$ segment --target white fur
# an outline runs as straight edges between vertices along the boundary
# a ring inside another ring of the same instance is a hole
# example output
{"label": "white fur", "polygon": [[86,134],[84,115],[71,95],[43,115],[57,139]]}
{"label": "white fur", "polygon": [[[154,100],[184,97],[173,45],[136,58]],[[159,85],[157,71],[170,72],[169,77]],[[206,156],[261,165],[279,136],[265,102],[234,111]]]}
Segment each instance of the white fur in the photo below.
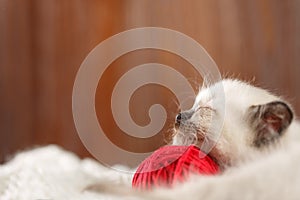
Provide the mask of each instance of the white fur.
{"label": "white fur", "polygon": [[[72,199],[82,199],[86,200],[93,199],[170,199],[179,200],[184,199],[227,200],[264,200],[268,199],[279,200],[285,199],[292,200],[298,200],[300,196],[300,125],[295,119],[286,132],[281,144],[269,152],[252,152],[249,146],[245,145],[250,131],[243,121],[242,115],[245,109],[254,103],[263,104],[280,98],[272,95],[266,91],[238,81],[225,80],[223,83],[226,96],[226,107],[225,122],[219,149],[237,158],[245,156],[252,159],[246,159],[237,167],[230,168],[221,175],[215,176],[194,176],[187,182],[172,189],[157,189],[151,192],[138,192],[131,189],[131,180],[132,174],[123,174],[106,168],[90,159],[81,160],[73,154],[65,151],[55,146],[41,148],[19,154],[11,161],[0,167],[0,200],[51,199],[55,200]],[[195,105],[206,104],[217,106],[217,104],[210,104],[210,97],[202,90],[203,97],[197,99]],[[94,193],[90,191],[83,191],[87,186],[100,181],[100,193]],[[215,98],[219,94],[211,92]]]}
{"label": "white fur", "polygon": [[267,199],[280,200],[284,199],[293,200],[300,199],[300,192],[299,188],[300,182],[300,145],[299,140],[290,143],[288,147],[276,150],[271,154],[257,157],[254,161],[232,169],[220,176],[212,177],[196,177],[188,182],[175,188],[171,191],[159,190],[155,192],[155,195],[161,198],[162,196],[166,199],[195,199],[218,200],[222,199],[235,200],[248,199],[263,200]]}
{"label": "white fur", "polygon": [[[137,192],[132,190],[130,182],[132,175],[119,173],[104,167],[98,163],[90,159],[81,160],[73,154],[55,146],[50,146],[37,149],[19,154],[10,162],[0,167],[0,200],[31,200],[35,199],[72,200],[90,200],[111,199],[115,200],[132,199],[143,199],[152,200],[156,199],[173,200],[191,199],[220,200],[242,200],[265,200],[267,199],[278,200],[286,199],[291,200],[298,200],[300,196],[300,144],[299,140],[289,141],[289,146],[277,150],[267,156],[259,156],[254,161],[232,169],[222,175],[213,177],[194,177],[189,181],[172,189],[158,189],[152,192]],[[95,182],[100,182],[107,188],[100,193],[96,193],[88,191],[84,191],[84,188]],[[294,127],[299,130],[300,127]]]}
{"label": "white fur", "polygon": [[[207,131],[203,134],[210,139],[216,142],[215,147],[211,150],[210,154],[226,164],[234,164],[238,162],[241,162],[248,158],[252,155],[258,153],[259,150],[253,146],[251,142],[255,134],[253,129],[249,126],[248,122],[245,118],[246,113],[249,108],[254,105],[261,105],[276,101],[284,101],[284,100],[270,93],[266,90],[256,87],[244,82],[236,80],[227,79],[200,91],[196,98],[195,103],[192,109],[195,111],[199,108],[204,107],[209,107],[216,111],[212,116],[215,121],[201,119],[201,113],[196,112],[191,118],[190,120],[194,122],[199,122],[200,120],[199,126],[206,127]],[[190,138],[196,135],[193,131],[190,132],[179,130],[175,130],[175,134],[173,142],[174,145],[188,145],[186,141],[186,137]],[[291,135],[292,129],[288,129],[284,135]],[[219,129],[214,127],[221,125],[224,118],[223,126]],[[225,97],[224,99],[220,90],[224,91]],[[197,143],[190,139],[188,140],[192,143]],[[299,123],[294,120],[292,124]],[[217,137],[219,132],[221,137]],[[224,115],[222,114],[225,107]]]}

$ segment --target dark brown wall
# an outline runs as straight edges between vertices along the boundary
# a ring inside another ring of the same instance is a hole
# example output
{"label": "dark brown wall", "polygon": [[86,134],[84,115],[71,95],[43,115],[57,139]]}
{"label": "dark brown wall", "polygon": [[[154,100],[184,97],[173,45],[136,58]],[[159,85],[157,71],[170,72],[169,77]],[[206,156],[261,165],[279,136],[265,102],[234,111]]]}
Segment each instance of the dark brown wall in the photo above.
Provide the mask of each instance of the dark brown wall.
{"label": "dark brown wall", "polygon": [[[300,25],[300,0],[262,0],[229,0],[225,1],[209,0],[192,0],[188,1],[168,0],[154,0],[150,1],[138,0],[54,0],[50,1],[28,0],[0,0],[0,161],[3,161],[6,156],[18,150],[44,144],[55,143],[75,152],[82,156],[88,155],[76,133],[72,117],[71,98],[74,79],[81,63],[88,53],[99,43],[105,39],[121,31],[135,27],[152,26],[164,27],[180,31],[192,37],[205,47],[217,63],[222,73],[249,80],[255,77],[255,83],[286,96],[295,107],[296,111],[300,113],[300,95],[298,91],[300,84]],[[160,52],[152,52],[153,56],[160,55]],[[165,62],[170,64],[171,57]]]}

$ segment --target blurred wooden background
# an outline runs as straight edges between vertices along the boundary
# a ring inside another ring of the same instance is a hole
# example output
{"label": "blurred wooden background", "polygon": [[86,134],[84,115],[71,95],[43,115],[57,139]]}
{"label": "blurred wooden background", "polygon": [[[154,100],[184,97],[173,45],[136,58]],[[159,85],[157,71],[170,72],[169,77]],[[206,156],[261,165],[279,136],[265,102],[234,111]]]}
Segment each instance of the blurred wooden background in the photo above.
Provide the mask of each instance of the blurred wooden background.
{"label": "blurred wooden background", "polygon": [[[0,0],[0,162],[16,151],[44,144],[55,143],[75,152],[81,156],[89,155],[82,144],[76,132],[72,116],[72,88],[76,73],[83,60],[92,49],[103,40],[117,33],[131,28],[149,26],[155,26],[168,28],[180,31],[192,37],[204,46],[217,63],[222,73],[249,80],[255,77],[255,83],[285,96],[295,107],[296,111],[300,114],[300,78],[300,4],[300,0],[242,0],[192,0],[188,1],[170,0],[51,0],[44,1],[33,0]],[[164,52],[152,52],[150,58],[155,58]],[[172,64],[171,59],[167,59],[166,63]],[[163,56],[156,61],[163,61]],[[147,55],[145,59],[152,61]]]}

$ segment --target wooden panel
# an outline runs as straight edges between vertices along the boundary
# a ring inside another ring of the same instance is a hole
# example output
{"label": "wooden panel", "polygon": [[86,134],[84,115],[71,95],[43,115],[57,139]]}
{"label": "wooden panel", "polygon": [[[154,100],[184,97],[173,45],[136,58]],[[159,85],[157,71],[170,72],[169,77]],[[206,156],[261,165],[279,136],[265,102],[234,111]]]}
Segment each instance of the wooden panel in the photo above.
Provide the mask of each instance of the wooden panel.
{"label": "wooden panel", "polygon": [[0,28],[1,26],[0,35],[0,114],[0,160],[3,160],[4,155],[11,153],[16,150],[22,148],[24,148],[33,143],[34,119],[32,114],[34,107],[35,100],[33,82],[35,77],[33,73],[31,47],[31,28],[30,5],[25,1],[0,1]]}
{"label": "wooden panel", "polygon": [[[248,80],[256,78],[255,83],[287,97],[295,107],[296,111],[300,113],[300,95],[299,91],[300,59],[300,0],[268,0],[264,1],[254,0],[247,0],[243,1],[235,0],[220,1],[216,0],[192,0],[188,1],[178,0],[159,0],[147,1],[125,0],[82,0],[64,1],[56,0],[50,1],[28,0],[0,0],[0,163],[8,155],[20,149],[37,145],[56,143],[83,156],[89,155],[81,143],[76,133],[72,117],[71,100],[73,83],[77,71],[81,63],[88,53],[101,41],[121,31],[136,27],[155,26],[168,28],[180,31],[190,36],[203,45],[215,60],[224,75],[238,77]],[[161,60],[170,58],[166,55],[161,54]],[[127,64],[134,63],[134,59]]]}

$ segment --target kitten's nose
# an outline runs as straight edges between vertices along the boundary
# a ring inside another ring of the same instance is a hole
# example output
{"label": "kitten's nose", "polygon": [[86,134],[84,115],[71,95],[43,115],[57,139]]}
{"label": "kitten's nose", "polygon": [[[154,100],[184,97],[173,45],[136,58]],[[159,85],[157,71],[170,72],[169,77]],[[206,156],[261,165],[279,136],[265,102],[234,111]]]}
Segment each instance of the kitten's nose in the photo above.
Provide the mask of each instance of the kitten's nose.
{"label": "kitten's nose", "polygon": [[181,113],[179,113],[178,115],[177,113],[176,119],[176,123],[179,124],[180,124],[181,120]]}
{"label": "kitten's nose", "polygon": [[180,113],[177,115],[175,120],[177,125],[181,124],[180,123],[185,121],[191,118],[194,112],[191,110],[187,110],[189,111],[184,111]]}

